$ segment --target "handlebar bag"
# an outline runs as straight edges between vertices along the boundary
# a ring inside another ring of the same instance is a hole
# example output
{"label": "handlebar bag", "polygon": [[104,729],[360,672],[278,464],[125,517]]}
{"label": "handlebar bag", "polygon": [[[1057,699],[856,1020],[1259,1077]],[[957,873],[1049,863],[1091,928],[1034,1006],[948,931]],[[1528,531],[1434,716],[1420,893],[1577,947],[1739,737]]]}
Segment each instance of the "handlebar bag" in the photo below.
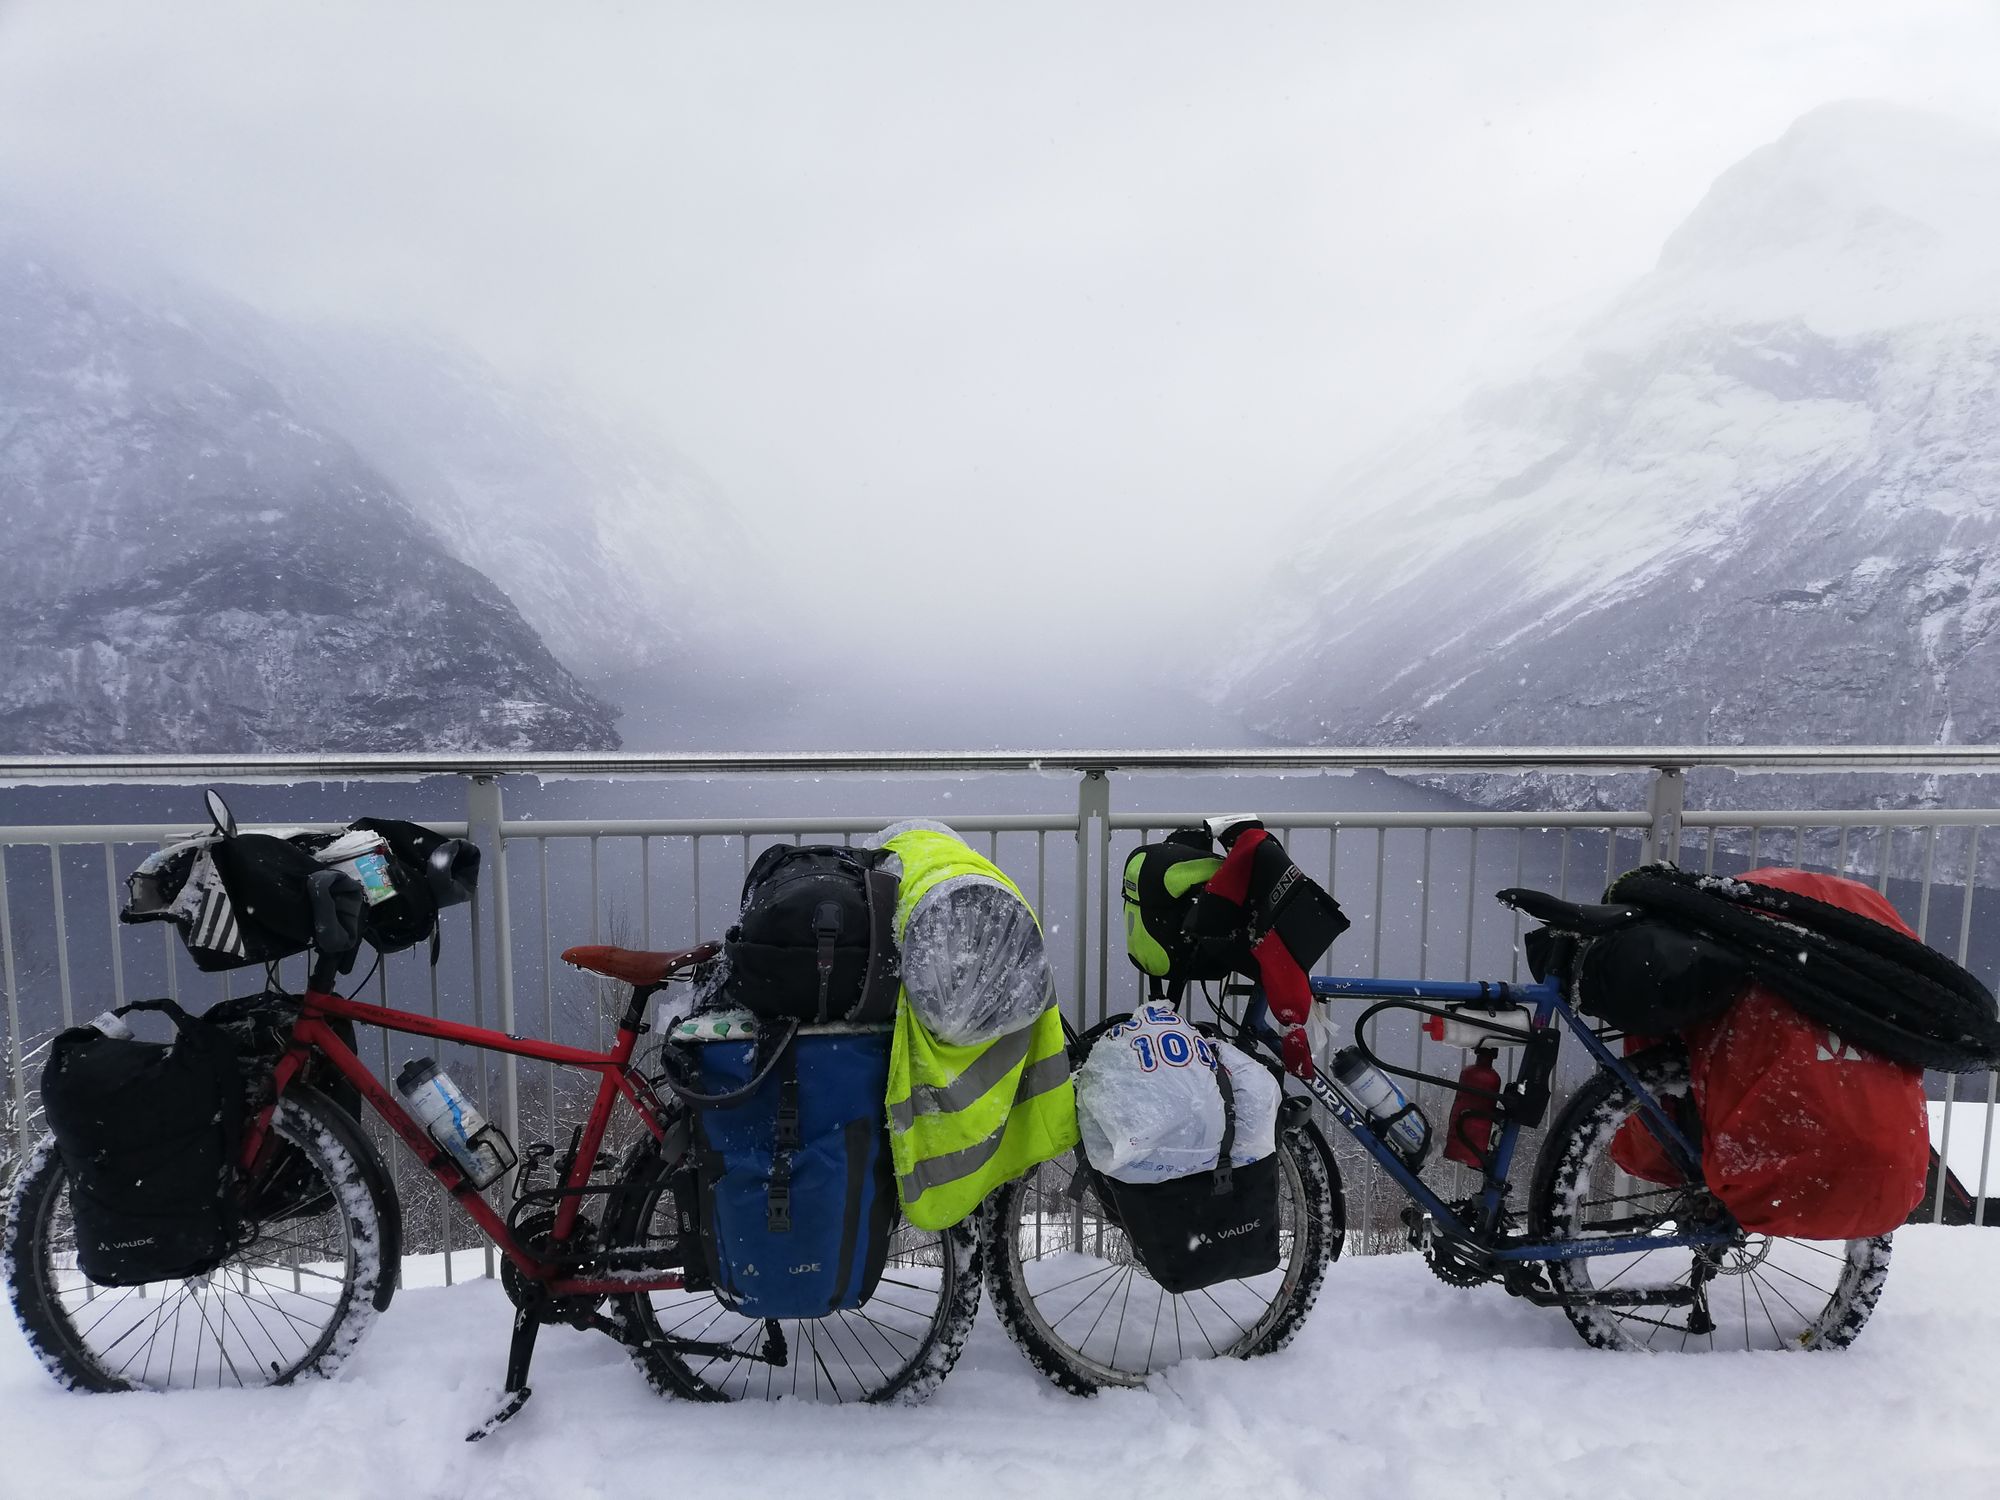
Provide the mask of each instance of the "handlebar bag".
{"label": "handlebar bag", "polygon": [[413,823],[389,819],[359,819],[349,827],[376,835],[376,850],[362,871],[354,860],[322,859],[320,852],[339,841],[323,833],[202,835],[151,854],[127,880],[128,899],[118,915],[123,923],[165,921],[175,925],[194,964],[206,973],[271,962],[307,951],[316,938],[308,880],[330,862],[355,871],[365,891],[358,936],[386,954],[401,951],[437,934],[439,909],[469,900],[478,883],[478,847]]}
{"label": "handlebar bag", "polygon": [[806,1027],[766,1024],[756,1040],[671,1041],[687,1066],[671,1069],[668,1080],[691,1108],[695,1132],[696,1213],[710,1277],[721,1299],[746,1317],[814,1318],[861,1305],[873,1295],[885,1265],[898,1207],[885,1113],[891,1034],[888,1028]]}
{"label": "handlebar bag", "polygon": [[477,846],[463,839],[450,838],[420,824],[397,819],[361,818],[349,824],[349,831],[377,834],[381,841],[380,863],[363,882],[366,899],[361,913],[360,936],[383,954],[399,952],[427,940],[433,940],[433,962],[440,909],[469,901],[476,890],[481,858]]}
{"label": "handlebar bag", "polygon": [[1098,1034],[1076,1078],[1082,1152],[1109,1216],[1123,1229],[1142,1265],[1162,1288],[1174,1294],[1268,1273],[1280,1264],[1276,1124],[1281,1088],[1260,1063],[1226,1043],[1204,1036],[1167,1006],[1154,1003]]}
{"label": "handlebar bag", "polygon": [[66,1029],[53,1040],[41,1084],[46,1117],[68,1176],[79,1267],[96,1284],[130,1286],[202,1275],[226,1258],[236,1231],[229,1190],[241,1128],[243,1095],[236,1044],[228,1032],[164,999],[130,1004],[113,1013],[161,1010],[176,1024],[176,1039],[164,1044],[109,1034],[97,1024]]}
{"label": "handlebar bag", "polygon": [[123,923],[165,921],[175,925],[192,960],[204,972],[223,971],[285,958],[306,951],[315,934],[306,880],[321,868],[311,854],[290,840],[267,834],[243,833],[228,838],[209,836],[183,842],[149,856],[127,880],[128,898],[119,915]]}
{"label": "handlebar bag", "polygon": [[887,857],[882,852],[828,845],[779,846],[760,854],[745,878],[739,921],[726,933],[720,987],[724,1001],[759,1016],[822,1023],[837,1021],[880,1022],[892,1019],[900,986],[893,926],[898,885],[894,877],[876,867]]}
{"label": "handlebar bag", "polygon": [[1248,954],[1237,932],[1226,932],[1218,938],[1200,938],[1185,929],[1195,896],[1222,865],[1205,828],[1175,830],[1162,841],[1137,847],[1123,866],[1122,893],[1127,959],[1154,982],[1155,992],[1183,987],[1189,982],[1224,979],[1248,962]]}

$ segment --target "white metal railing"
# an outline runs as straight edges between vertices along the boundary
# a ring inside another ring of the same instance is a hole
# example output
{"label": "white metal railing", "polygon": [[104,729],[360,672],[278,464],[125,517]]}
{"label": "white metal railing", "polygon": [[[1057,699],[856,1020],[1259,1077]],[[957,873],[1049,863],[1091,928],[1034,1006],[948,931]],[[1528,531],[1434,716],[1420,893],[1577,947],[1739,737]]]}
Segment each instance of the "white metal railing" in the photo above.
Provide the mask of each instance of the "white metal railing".
{"label": "white metal railing", "polygon": [[[1523,883],[1591,897],[1617,872],[1656,854],[1724,873],[1776,862],[1863,876],[1893,896],[1916,930],[1992,982],[1992,960],[1978,936],[2000,943],[2000,894],[1964,873],[1953,891],[1937,872],[1977,872],[1982,830],[2000,823],[2000,809],[1688,808],[1683,774],[1696,769],[1869,772],[1922,792],[1917,777],[2000,770],[2000,750],[1976,747],[1585,749],[1545,750],[1279,750],[1014,754],[91,757],[0,760],[0,787],[313,781],[286,794],[306,820],[345,820],[394,787],[408,814],[485,848],[488,871],[467,922],[448,913],[445,961],[433,969],[422,952],[394,956],[365,980],[376,1000],[555,1039],[602,1040],[607,995],[555,961],[560,948],[581,940],[679,946],[722,931],[755,850],[776,841],[855,841],[897,815],[939,815],[989,853],[1036,900],[1071,1016],[1092,1021],[1137,997],[1138,980],[1113,954],[1123,944],[1112,895],[1127,850],[1214,809],[1194,778],[1245,772],[1612,773],[1633,805],[1614,811],[1330,808],[1341,782],[1313,781],[1267,819],[1304,867],[1336,893],[1355,924],[1323,962],[1323,970],[1446,978],[1519,977],[1520,917],[1490,901],[1492,889]],[[24,1144],[34,1128],[33,1049],[52,1029],[141,993],[242,992],[245,975],[196,975],[168,928],[121,927],[122,878],[147,849],[187,832],[191,823],[105,822],[0,825],[0,981],[6,989],[8,1137]],[[765,778],[771,802],[825,796],[804,777],[890,778],[867,815],[570,818],[509,815],[502,798],[510,776],[604,782],[666,777],[685,801],[693,778]],[[482,1055],[458,1060],[514,1138],[554,1131],[566,1107],[556,1069],[506,1058],[492,1072]],[[1982,1082],[1941,1081],[1943,1149],[1972,1129],[1982,1142],[1974,1191],[1984,1212],[1997,1079]],[[962,813],[955,802],[1012,775],[1061,804],[1029,812]],[[1394,1213],[1358,1172],[1348,1182],[1358,1245]],[[1276,782],[1228,790],[1230,805],[1255,806]],[[956,775],[949,799],[911,776]],[[452,1216],[441,1198],[434,1208],[449,1250]],[[379,1067],[392,1072],[391,1039],[382,1035]],[[1406,1038],[1421,1066],[1423,1040]]]}

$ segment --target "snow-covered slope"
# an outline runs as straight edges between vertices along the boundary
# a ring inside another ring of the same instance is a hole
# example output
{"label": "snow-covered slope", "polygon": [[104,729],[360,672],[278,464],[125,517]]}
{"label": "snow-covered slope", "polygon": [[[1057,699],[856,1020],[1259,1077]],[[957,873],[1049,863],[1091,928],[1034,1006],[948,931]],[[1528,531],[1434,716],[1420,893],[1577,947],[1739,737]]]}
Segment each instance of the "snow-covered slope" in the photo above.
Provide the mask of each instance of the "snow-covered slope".
{"label": "snow-covered slope", "polygon": [[[440,1261],[406,1263],[406,1285],[337,1379],[283,1389],[105,1396],[61,1392],[33,1361],[11,1318],[0,1313],[0,1495],[23,1500],[265,1500],[280,1495],[386,1500],[553,1500],[575,1496],[810,1497],[814,1500],[1029,1497],[1033,1500],[1424,1500],[1468,1494],[1553,1500],[1709,1500],[1718,1496],[1869,1500],[1928,1494],[1975,1497],[2000,1491],[1992,1393],[2000,1379],[2000,1318],[1991,1291],[1996,1231],[1925,1226],[1901,1231],[1881,1305],[1853,1349],[1837,1354],[1609,1354],[1583,1346],[1558,1311],[1438,1283],[1413,1254],[1344,1260],[1331,1268],[1313,1315],[1286,1351],[1249,1362],[1192,1362],[1140,1389],[1072,1399],[1042,1381],[984,1313],[963,1358],[925,1407],[821,1408],[801,1399],[717,1407],[659,1399],[611,1339],[554,1325],[540,1337],[531,1403],[487,1443],[466,1445],[462,1434],[491,1410],[504,1366],[511,1310],[495,1281],[436,1288]],[[461,1253],[458,1274],[477,1274],[478,1256]]]}
{"label": "snow-covered slope", "polygon": [[736,623],[735,588],[760,551],[713,485],[691,462],[659,441],[586,412],[561,392],[515,388],[467,352],[367,328],[283,330],[263,326],[246,329],[246,343],[292,405],[309,420],[337,432],[392,483],[453,554],[497,583],[562,662],[584,678],[677,664],[722,647]]}
{"label": "snow-covered slope", "polygon": [[9,752],[597,747],[617,744],[611,709],[586,693],[491,581],[450,554],[384,477],[333,432],[302,419],[264,375],[218,348],[197,325],[114,294],[17,240],[0,241],[0,563],[0,748]]}
{"label": "snow-covered slope", "polygon": [[1264,734],[1297,741],[1464,743],[1992,742],[2000,731],[2000,307],[2000,137],[1882,104],[1841,104],[1817,110],[1723,175],[1665,246],[1657,268],[1580,332],[1560,355],[1519,383],[1483,392],[1455,413],[1339,479],[1274,586],[1264,619],[1218,674],[1214,690]]}

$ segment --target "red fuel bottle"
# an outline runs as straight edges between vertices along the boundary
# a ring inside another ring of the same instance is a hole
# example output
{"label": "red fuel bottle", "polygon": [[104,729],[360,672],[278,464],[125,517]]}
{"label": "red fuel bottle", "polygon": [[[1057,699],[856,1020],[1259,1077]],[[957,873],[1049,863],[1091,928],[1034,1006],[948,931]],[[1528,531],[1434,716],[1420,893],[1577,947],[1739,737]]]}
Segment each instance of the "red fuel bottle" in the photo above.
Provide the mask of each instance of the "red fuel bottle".
{"label": "red fuel bottle", "polygon": [[1458,1090],[1450,1110],[1444,1154],[1447,1159],[1477,1170],[1482,1169],[1490,1148],[1498,1095],[1502,1087],[1502,1080],[1493,1065],[1497,1053],[1491,1048],[1481,1046],[1461,1071]]}

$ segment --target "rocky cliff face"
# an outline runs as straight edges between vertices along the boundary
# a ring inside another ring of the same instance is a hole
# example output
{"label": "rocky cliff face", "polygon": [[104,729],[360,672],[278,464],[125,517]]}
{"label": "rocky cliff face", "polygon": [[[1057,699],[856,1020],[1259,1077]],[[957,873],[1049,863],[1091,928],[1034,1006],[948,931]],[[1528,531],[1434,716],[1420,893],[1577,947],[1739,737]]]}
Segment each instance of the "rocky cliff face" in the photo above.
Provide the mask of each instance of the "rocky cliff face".
{"label": "rocky cliff face", "polygon": [[1878,105],[1818,110],[1724,175],[1666,246],[1656,270],[1581,331],[1562,355],[1515,385],[1487,391],[1413,440],[1342,477],[1277,586],[1269,616],[1217,674],[1215,689],[1255,730],[1284,741],[1430,744],[1995,742],[2000,729],[2000,280],[1990,270],[2000,235],[2000,140],[1951,123]]}
{"label": "rocky cliff face", "polygon": [[220,350],[187,320],[140,306],[63,272],[20,240],[0,239],[0,507],[8,537],[0,553],[0,750],[17,753],[606,747],[617,743],[612,710],[583,691],[500,590],[449,552],[388,481],[336,434],[302,419],[264,375]]}

